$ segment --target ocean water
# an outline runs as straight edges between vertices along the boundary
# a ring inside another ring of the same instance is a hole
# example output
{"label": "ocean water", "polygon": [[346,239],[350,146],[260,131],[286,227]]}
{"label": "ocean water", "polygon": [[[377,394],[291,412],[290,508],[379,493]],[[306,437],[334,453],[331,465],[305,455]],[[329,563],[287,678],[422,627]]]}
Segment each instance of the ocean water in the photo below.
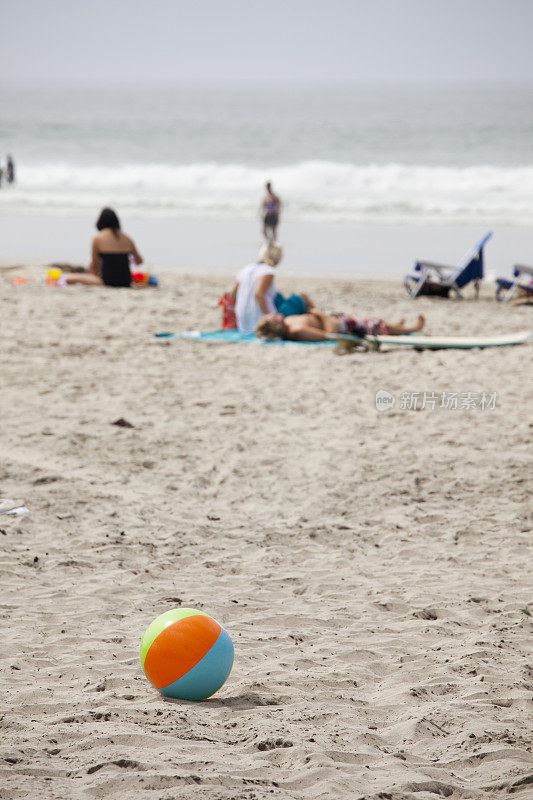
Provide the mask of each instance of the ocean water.
{"label": "ocean water", "polygon": [[327,223],[445,225],[529,225],[533,198],[533,85],[472,87],[353,87],[230,89],[226,88],[120,89],[19,89],[0,87],[0,161],[8,151],[15,155],[18,183],[0,190],[0,215],[94,215],[101,206],[110,204],[129,217],[159,217],[176,219],[256,221],[263,185],[268,178],[282,198],[284,221]]}

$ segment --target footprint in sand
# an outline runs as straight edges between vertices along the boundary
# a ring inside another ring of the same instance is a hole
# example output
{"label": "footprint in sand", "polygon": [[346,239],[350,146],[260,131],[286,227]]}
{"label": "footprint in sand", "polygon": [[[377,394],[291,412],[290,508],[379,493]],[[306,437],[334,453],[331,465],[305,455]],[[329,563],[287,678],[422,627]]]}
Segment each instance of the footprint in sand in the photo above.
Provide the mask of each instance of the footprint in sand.
{"label": "footprint in sand", "polygon": [[293,746],[293,742],[279,738],[280,739],[268,739],[257,743],[256,745],[257,749],[261,751],[272,750],[278,748],[285,748]]}

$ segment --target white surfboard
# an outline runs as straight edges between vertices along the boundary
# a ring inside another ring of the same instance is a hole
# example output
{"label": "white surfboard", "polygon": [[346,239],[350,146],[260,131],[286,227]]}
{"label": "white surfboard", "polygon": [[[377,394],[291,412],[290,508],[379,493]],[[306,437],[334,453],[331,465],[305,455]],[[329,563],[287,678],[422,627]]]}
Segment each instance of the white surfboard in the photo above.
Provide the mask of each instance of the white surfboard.
{"label": "white surfboard", "polygon": [[[366,345],[373,349],[383,346],[401,346],[419,349],[464,349],[498,347],[523,344],[531,338],[532,332],[523,330],[512,334],[489,336],[431,336],[415,334],[392,336],[367,336],[363,338],[348,334],[324,334],[332,342],[339,341],[346,341]],[[182,333],[176,333],[158,332],[153,335],[163,339],[186,338],[200,341],[236,342],[261,342],[252,335],[240,334],[236,331],[215,331],[211,332],[190,331]],[[311,344],[307,342],[276,341],[263,343],[272,344]]]}
{"label": "white surfboard", "polygon": [[391,336],[368,336],[364,338],[380,345],[392,345],[405,346],[418,349],[465,349],[510,346],[523,344],[530,339],[532,335],[531,331],[521,331],[505,335],[483,336],[425,336],[416,334]]}

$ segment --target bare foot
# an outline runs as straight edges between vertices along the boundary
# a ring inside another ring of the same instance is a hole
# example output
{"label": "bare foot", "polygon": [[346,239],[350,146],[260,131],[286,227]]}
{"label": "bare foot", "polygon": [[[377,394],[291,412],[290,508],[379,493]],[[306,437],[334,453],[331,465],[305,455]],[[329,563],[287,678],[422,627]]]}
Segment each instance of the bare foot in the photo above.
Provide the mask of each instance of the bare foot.
{"label": "bare foot", "polygon": [[392,335],[408,335],[408,334],[420,331],[425,325],[425,318],[423,315],[419,315],[413,327],[405,327],[405,319],[401,319],[396,325],[388,325],[388,333]]}
{"label": "bare foot", "polygon": [[424,327],[425,323],[425,318],[421,313],[417,318],[416,324],[413,328],[413,332],[417,332],[421,330]]}

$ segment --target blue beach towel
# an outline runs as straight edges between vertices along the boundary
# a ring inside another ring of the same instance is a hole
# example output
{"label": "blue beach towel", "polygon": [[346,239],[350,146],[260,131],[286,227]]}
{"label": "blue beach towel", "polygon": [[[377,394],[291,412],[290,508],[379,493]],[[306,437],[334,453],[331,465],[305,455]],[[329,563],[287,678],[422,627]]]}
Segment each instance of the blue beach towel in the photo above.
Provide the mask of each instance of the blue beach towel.
{"label": "blue beach towel", "polygon": [[312,342],[300,342],[281,340],[263,340],[258,338],[253,334],[246,334],[234,329],[229,329],[225,330],[220,330],[203,332],[195,330],[178,333],[164,332],[155,332],[154,336],[161,339],[166,339],[181,338],[203,342],[232,343],[246,343],[266,345],[288,345],[311,346],[330,346],[335,344],[335,341]]}

